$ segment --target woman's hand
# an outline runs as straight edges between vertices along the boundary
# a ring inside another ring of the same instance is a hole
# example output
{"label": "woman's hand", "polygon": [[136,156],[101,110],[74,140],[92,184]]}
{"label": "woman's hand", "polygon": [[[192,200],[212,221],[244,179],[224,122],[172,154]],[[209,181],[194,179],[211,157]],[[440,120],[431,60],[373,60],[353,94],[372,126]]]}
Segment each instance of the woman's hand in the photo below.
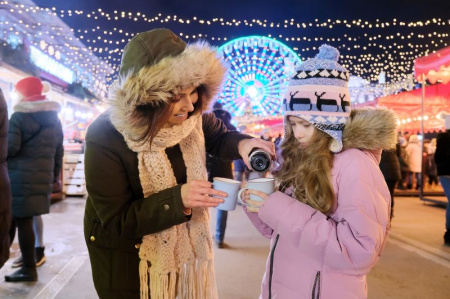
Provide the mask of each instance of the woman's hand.
{"label": "woman's hand", "polygon": [[213,189],[212,184],[208,181],[198,180],[194,180],[181,186],[181,196],[183,205],[185,208],[204,207],[215,207],[225,200],[222,198],[210,197],[213,196],[226,197],[227,193]]}
{"label": "woman's hand", "polygon": [[264,150],[269,153],[272,157],[272,159],[274,159],[276,154],[275,151],[275,146],[273,142],[262,140],[264,139],[256,138],[253,138],[249,139],[245,139],[241,140],[238,144],[238,149],[239,153],[247,167],[251,169],[248,158],[251,151],[255,148],[259,148]]}
{"label": "woman's hand", "polygon": [[[242,192],[242,201],[247,204],[246,207],[247,211],[251,212],[258,213],[260,209],[268,198],[269,194],[263,192],[258,190],[250,189],[248,189]],[[250,198],[250,194],[256,195],[257,196],[261,198],[263,200],[251,200]]]}

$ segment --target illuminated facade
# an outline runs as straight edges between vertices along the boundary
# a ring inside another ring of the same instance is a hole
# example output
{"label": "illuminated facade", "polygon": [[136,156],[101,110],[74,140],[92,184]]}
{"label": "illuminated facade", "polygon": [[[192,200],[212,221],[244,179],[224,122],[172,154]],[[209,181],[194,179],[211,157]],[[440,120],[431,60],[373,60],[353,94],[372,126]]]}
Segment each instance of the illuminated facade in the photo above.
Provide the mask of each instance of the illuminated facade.
{"label": "illuminated facade", "polygon": [[48,98],[59,102],[63,108],[60,115],[67,140],[84,139],[85,128],[100,111],[98,104],[106,97],[107,85],[107,76],[113,72],[109,64],[98,58],[75,37],[71,29],[54,13],[49,12],[49,9],[39,8],[31,0],[20,0],[12,2],[5,1],[1,2],[0,17],[0,41],[2,48],[0,67],[0,86],[5,96],[10,114],[16,102],[13,91],[15,83],[26,76],[36,76],[52,84],[52,90],[46,94]]}

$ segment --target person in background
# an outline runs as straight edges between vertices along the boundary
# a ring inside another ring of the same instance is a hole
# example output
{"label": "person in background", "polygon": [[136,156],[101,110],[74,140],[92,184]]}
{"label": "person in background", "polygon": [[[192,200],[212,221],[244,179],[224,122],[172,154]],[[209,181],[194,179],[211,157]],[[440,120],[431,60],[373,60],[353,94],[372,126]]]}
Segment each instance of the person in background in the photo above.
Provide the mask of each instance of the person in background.
{"label": "person in background", "polygon": [[407,143],[406,139],[402,136],[398,136],[398,138],[399,150],[397,151],[398,157],[397,156],[400,165],[401,177],[401,179],[398,184],[397,188],[400,190],[405,190],[406,188],[407,181],[408,177],[408,174],[410,170],[408,163],[408,156],[405,149],[407,144]]}
{"label": "person in background", "polygon": [[428,148],[431,142],[431,140],[426,138],[423,141],[422,154],[421,165],[422,163],[420,177],[420,182],[419,187],[422,186],[424,190],[427,185],[426,181],[427,182],[429,178],[428,175],[428,166],[427,164],[429,156],[428,152]]}
{"label": "person in background", "polygon": [[[261,298],[367,298],[367,287],[366,276],[378,261],[387,239],[389,228],[390,195],[379,166],[382,149],[395,149],[397,118],[392,110],[371,108],[350,111],[350,103],[343,103],[343,99],[350,100],[347,84],[349,73],[337,61],[339,54],[338,49],[322,44],[316,57],[303,63],[289,83],[286,97],[295,92],[299,98],[326,94],[326,99],[334,99],[338,106],[332,104],[327,110],[319,101],[311,105],[289,105],[289,99],[284,107],[284,121],[286,134],[281,145],[280,167],[273,173],[280,190],[269,195],[256,190],[243,191],[245,202],[252,206],[244,208],[249,218],[262,235],[271,239],[270,250],[261,287]],[[249,200],[249,193],[258,196],[264,201]],[[314,72],[318,68],[322,72]]]}
{"label": "person in background", "polygon": [[2,90],[0,88],[0,268],[2,268],[6,261],[9,259],[10,245],[11,240],[9,234],[12,219],[11,206],[11,189],[6,160],[7,159],[8,139],[8,113],[6,101],[5,101]]}
{"label": "person in background", "polygon": [[271,136],[270,135],[270,130],[269,128],[265,128],[262,133],[261,138],[261,139],[271,142],[273,141]]}
{"label": "person in background", "polygon": [[33,228],[33,216],[38,216],[49,213],[51,196],[53,185],[58,178],[62,166],[63,150],[63,133],[61,124],[58,117],[58,112],[62,109],[58,102],[49,100],[42,94],[44,86],[39,78],[33,77],[28,77],[18,81],[15,87],[20,100],[14,108],[14,112],[11,117],[8,135],[8,170],[11,182],[12,196],[12,208],[14,220],[11,230],[11,239],[13,241],[17,225],[19,244],[22,256],[22,263],[20,269],[11,274],[5,276],[5,280],[9,282],[28,281],[37,281],[36,262],[42,259],[44,255],[44,248],[35,248],[35,234]]}
{"label": "person in background", "polygon": [[426,171],[428,179],[428,185],[430,189],[433,189],[439,185],[439,180],[437,174],[437,170],[435,160],[436,142],[436,138],[432,138],[427,150]]}
{"label": "person in background", "polygon": [[248,155],[254,147],[261,148],[275,156],[274,144],[236,132],[227,130],[222,121],[218,120],[213,113],[202,113],[210,109],[211,102],[220,91],[225,78],[226,67],[216,50],[203,41],[188,45],[169,29],[156,29],[135,35],[124,48],[120,68],[120,76],[111,86],[109,92],[110,108],[101,115],[89,126],[86,137],[85,160],[85,175],[88,194],[84,219],[84,233],[90,259],[94,284],[99,298],[177,298],[216,299],[217,295],[213,259],[213,242],[209,228],[209,207],[216,207],[227,194],[214,189],[208,180],[206,168],[206,153],[220,158],[232,160],[242,158],[248,166]]}
{"label": "person in background", "polygon": [[391,198],[391,203],[390,218],[391,220],[393,216],[394,206],[394,191],[399,181],[401,181],[401,175],[400,166],[398,158],[400,150],[400,145],[398,142],[396,145],[396,150],[383,150],[382,153],[380,163],[379,165],[385,180],[388,187]]}
{"label": "person in background", "polygon": [[435,161],[437,169],[437,174],[446,197],[449,202],[446,209],[446,218],[445,225],[446,231],[444,235],[444,244],[450,246],[450,115],[445,115],[445,123],[446,131],[442,132],[437,135],[436,142]]}
{"label": "person in background", "polygon": [[412,134],[409,138],[408,144],[405,149],[408,157],[408,163],[410,170],[408,174],[407,189],[413,189],[414,178],[415,176],[416,190],[420,188],[421,177],[422,167],[422,153],[420,141],[417,134]]}
{"label": "person in background", "polygon": [[278,136],[274,141],[274,145],[275,143],[276,148],[279,148],[280,144],[282,140],[282,135],[280,132]]}
{"label": "person in background", "polygon": [[[207,159],[208,181],[213,182],[214,177],[221,177],[226,178],[233,179],[232,160],[224,160],[207,154]],[[217,212],[215,242],[218,248],[225,248],[224,239],[228,215],[228,211],[217,209]],[[215,114],[216,118],[221,120],[225,126],[229,131],[236,131],[236,128],[230,123],[232,118],[230,113],[224,110],[220,102],[215,102],[213,106],[213,113]]]}
{"label": "person in background", "polygon": [[242,159],[238,159],[233,161],[233,171],[234,179],[242,182],[247,179],[249,171]]}

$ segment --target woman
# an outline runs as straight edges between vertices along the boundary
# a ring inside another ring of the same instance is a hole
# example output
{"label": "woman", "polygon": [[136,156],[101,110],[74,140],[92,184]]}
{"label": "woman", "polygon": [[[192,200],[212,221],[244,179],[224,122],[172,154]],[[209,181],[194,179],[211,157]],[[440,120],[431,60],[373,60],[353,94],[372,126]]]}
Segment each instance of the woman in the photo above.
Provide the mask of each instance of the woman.
{"label": "woman", "polygon": [[393,150],[383,150],[381,155],[381,159],[379,164],[380,168],[389,190],[391,198],[391,204],[390,219],[392,220],[393,216],[394,206],[394,191],[399,181],[401,181],[401,171],[400,164],[398,159],[398,155],[400,155],[400,144],[397,142],[395,151]]}
{"label": "woman", "polygon": [[[11,240],[14,240],[15,226],[17,224],[19,244],[22,255],[20,269],[9,275],[5,275],[5,280],[10,282],[27,281],[36,281],[38,277],[36,269],[36,253],[39,249],[35,248],[35,236],[33,228],[33,217],[49,213],[53,184],[57,180],[62,166],[63,150],[63,133],[58,114],[61,108],[58,102],[49,100],[42,94],[44,86],[39,78],[29,77],[21,80],[15,85],[20,101],[14,108],[14,112],[11,117],[8,134],[8,170],[11,183],[12,197],[12,210],[15,224],[11,228]],[[43,248],[39,252],[43,255]]]}
{"label": "woman", "polygon": [[[382,251],[388,234],[390,210],[390,194],[378,165],[382,149],[394,148],[396,141],[396,119],[393,113],[387,110],[358,110],[350,112],[350,108],[342,99],[349,98],[347,86],[348,72],[337,63],[339,51],[324,44],[315,58],[305,62],[289,85],[287,95],[296,92],[302,99],[316,94],[320,97],[326,95],[329,107],[324,107],[319,98],[311,105],[285,105],[285,124],[286,134],[281,146],[281,164],[274,174],[281,190],[269,195],[256,190],[247,190],[244,194],[244,199],[251,207],[245,207],[246,213],[257,229],[265,236],[271,239],[271,249],[261,287],[261,298],[367,298],[366,275],[377,262]],[[262,198],[263,202],[249,200],[249,194],[254,194]]]}
{"label": "woman", "polygon": [[421,182],[422,164],[422,154],[421,143],[417,134],[412,134],[409,138],[409,142],[405,149],[408,157],[408,164],[410,168],[410,172],[408,174],[407,189],[413,189],[413,181],[415,176],[416,187],[417,191],[420,187]]}
{"label": "woman", "polygon": [[100,298],[195,298],[217,298],[213,264],[212,239],[209,230],[208,207],[216,207],[227,194],[212,189],[207,177],[205,161],[207,153],[231,160],[243,157],[248,165],[248,155],[253,147],[260,147],[274,154],[274,148],[270,143],[233,132],[228,132],[222,123],[212,114],[202,114],[220,89],[226,70],[216,52],[206,44],[200,43],[188,45],[168,29],[156,29],[139,34],[130,41],[124,49],[119,78],[110,89],[110,109],[91,124],[86,137],[85,166],[86,185],[88,192],[84,222],[84,230],[90,257],[95,287]]}

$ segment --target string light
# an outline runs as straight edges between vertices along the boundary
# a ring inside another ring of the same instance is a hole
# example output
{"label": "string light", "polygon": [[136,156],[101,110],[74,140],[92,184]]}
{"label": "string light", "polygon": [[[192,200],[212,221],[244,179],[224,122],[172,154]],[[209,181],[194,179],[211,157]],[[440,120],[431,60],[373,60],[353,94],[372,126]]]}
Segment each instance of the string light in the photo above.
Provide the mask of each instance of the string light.
{"label": "string light", "polygon": [[[292,18],[280,21],[252,19],[227,19],[222,17],[202,18],[195,16],[181,18],[175,15],[164,15],[160,13],[148,15],[138,11],[107,11],[100,8],[93,11],[65,10],[54,7],[41,7],[13,2],[1,1],[0,4],[19,14],[46,14],[59,17],[63,19],[79,20],[87,26],[73,31],[74,36],[62,33],[66,30],[64,25],[55,25],[49,26],[40,22],[30,23],[23,19],[23,24],[20,28],[4,21],[0,23],[3,29],[3,37],[16,30],[17,35],[30,37],[29,31],[42,32],[42,37],[52,33],[55,41],[46,40],[61,56],[65,63],[79,67],[77,75],[86,67],[91,67],[90,72],[106,78],[101,83],[106,87],[112,80],[116,79],[124,46],[138,32],[132,32],[126,29],[141,23],[142,28],[165,26],[171,28],[185,40],[191,42],[199,38],[209,41],[215,45],[220,46],[252,28],[265,36],[281,41],[294,50],[303,61],[316,54],[318,46],[324,43],[330,43],[341,51],[340,63],[356,76],[362,77],[372,83],[377,81],[379,73],[383,71],[386,73],[387,81],[394,85],[398,82],[404,82],[413,71],[413,62],[415,58],[432,53],[450,43],[449,33],[450,19],[432,18],[425,20],[406,21],[395,18],[391,20],[366,20],[358,19],[352,20],[338,19],[316,20],[307,22]],[[70,46],[77,41],[87,46],[83,48]],[[96,54],[99,58],[99,63],[93,63]],[[88,57],[92,63],[86,63]]]}
{"label": "string light", "polygon": [[[447,46],[449,22],[439,19],[411,22],[402,22],[395,19],[387,22],[376,21],[372,22],[360,20],[328,20],[324,22],[317,20],[313,23],[297,22],[293,19],[278,23],[265,20],[226,20],[222,18],[212,18],[208,20],[202,20],[194,17],[190,19],[178,19],[174,16],[164,16],[160,14],[152,18],[139,16],[138,21],[150,23],[155,23],[161,18],[166,23],[170,23],[176,26],[183,23],[183,31],[187,32],[194,27],[223,27],[258,26],[268,28],[276,28],[288,30],[285,34],[278,34],[278,38],[297,50],[302,57],[309,58],[321,43],[325,42],[332,43],[340,49],[341,53],[351,52],[358,49],[363,55],[369,55],[370,59],[364,59],[355,55],[341,60],[343,64],[347,66],[354,75],[361,76],[371,81],[376,81],[379,72],[383,70],[389,70],[388,75],[390,81],[403,80],[408,73],[412,73],[413,59],[431,53],[440,48]],[[312,39],[303,36],[302,28],[313,28],[318,26],[327,31],[326,35]],[[121,37],[115,52],[118,56],[112,56],[112,61],[108,61],[116,68],[120,61],[120,55],[124,46],[131,39]],[[205,28],[205,32],[201,33],[203,38],[220,45],[218,41],[229,41],[229,36],[219,36],[209,33],[216,31]],[[348,33],[343,33],[347,41],[343,44],[344,40],[342,36],[334,36],[344,28],[348,28]],[[188,40],[198,38],[200,34],[185,34],[184,38]],[[429,27],[432,32],[421,34],[422,29]],[[294,27],[299,36],[292,36]],[[362,35],[361,30],[365,28],[366,33]],[[415,33],[414,28],[422,28]],[[314,47],[310,44],[318,42]],[[277,36],[272,31],[270,35]],[[222,28],[221,33],[227,30]],[[380,29],[375,32],[376,28]],[[95,10],[92,14],[96,14]]]}

